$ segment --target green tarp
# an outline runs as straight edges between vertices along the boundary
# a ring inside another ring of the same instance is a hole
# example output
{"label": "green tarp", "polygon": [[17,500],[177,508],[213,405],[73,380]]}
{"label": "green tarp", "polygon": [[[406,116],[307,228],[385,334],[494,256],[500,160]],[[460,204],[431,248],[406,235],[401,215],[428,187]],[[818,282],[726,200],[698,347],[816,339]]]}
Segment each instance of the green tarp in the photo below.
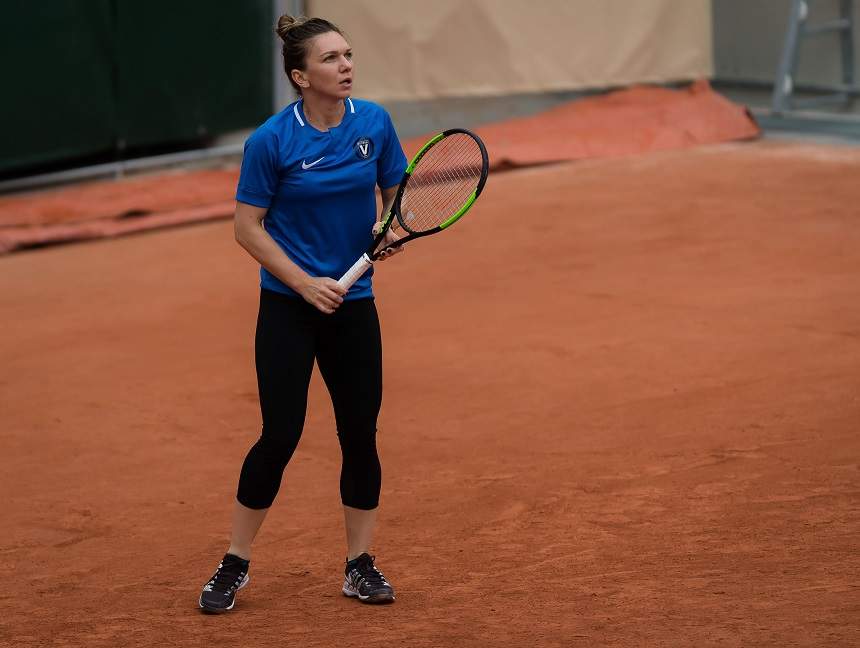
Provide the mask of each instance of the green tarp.
{"label": "green tarp", "polygon": [[125,155],[127,149],[186,143],[259,124],[272,112],[272,16],[270,0],[199,2],[188,0],[6,0],[0,22],[0,57],[4,61],[3,100],[0,104],[0,173],[92,156]]}

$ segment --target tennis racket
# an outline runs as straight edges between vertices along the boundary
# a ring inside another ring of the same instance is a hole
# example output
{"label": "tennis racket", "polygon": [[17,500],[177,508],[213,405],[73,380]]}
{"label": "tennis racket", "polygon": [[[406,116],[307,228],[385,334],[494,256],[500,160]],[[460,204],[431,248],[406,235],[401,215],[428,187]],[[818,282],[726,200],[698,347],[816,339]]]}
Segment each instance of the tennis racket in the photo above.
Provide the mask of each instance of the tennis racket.
{"label": "tennis racket", "polygon": [[[431,138],[416,154],[405,171],[391,206],[385,216],[374,240],[367,250],[337,282],[347,291],[367,270],[380,255],[383,249],[396,248],[411,240],[443,231],[455,223],[468,211],[480,194],[485,184],[489,169],[488,155],[484,144],[477,135],[467,130],[458,128],[444,131]],[[407,235],[378,249],[395,218]]]}

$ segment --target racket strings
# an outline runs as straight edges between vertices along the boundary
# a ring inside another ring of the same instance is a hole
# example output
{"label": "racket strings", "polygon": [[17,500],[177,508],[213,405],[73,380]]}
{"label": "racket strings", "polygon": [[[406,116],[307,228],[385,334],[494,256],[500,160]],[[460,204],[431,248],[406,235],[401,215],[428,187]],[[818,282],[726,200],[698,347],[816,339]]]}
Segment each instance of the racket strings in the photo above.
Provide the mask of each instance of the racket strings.
{"label": "racket strings", "polygon": [[427,231],[438,227],[463,207],[477,187],[483,173],[483,159],[480,147],[469,135],[457,134],[442,140],[431,148],[418,163],[404,190],[400,212],[406,229],[415,232]]}
{"label": "racket strings", "polygon": [[413,174],[416,186],[427,184],[434,185],[447,182],[457,182],[464,181],[468,184],[472,182],[477,183],[481,173],[482,162],[480,149],[471,139],[467,139],[462,146],[454,148],[455,144],[427,159],[425,163],[419,166],[417,174]]}
{"label": "racket strings", "polygon": [[455,214],[465,203],[476,187],[477,181],[472,178],[457,178],[449,174],[438,174],[432,182],[411,193],[401,204],[401,208],[409,228],[418,231],[425,231],[436,227]]}

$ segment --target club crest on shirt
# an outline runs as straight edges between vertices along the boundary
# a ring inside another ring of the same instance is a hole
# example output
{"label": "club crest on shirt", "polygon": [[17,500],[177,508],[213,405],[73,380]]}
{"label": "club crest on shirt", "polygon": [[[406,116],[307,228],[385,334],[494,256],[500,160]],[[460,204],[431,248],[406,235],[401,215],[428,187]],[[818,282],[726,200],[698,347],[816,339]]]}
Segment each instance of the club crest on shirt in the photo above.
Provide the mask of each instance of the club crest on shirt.
{"label": "club crest on shirt", "polygon": [[357,156],[362,159],[367,159],[373,154],[373,141],[366,137],[361,137],[354,143],[354,149]]}

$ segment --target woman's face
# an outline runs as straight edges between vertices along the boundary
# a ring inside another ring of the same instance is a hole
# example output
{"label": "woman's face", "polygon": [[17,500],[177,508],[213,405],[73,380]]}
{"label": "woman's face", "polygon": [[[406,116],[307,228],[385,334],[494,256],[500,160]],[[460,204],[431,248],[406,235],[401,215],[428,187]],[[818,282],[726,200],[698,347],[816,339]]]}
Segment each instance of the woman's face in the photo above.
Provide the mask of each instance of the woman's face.
{"label": "woman's face", "polygon": [[345,38],[336,32],[327,32],[312,39],[306,59],[306,69],[303,71],[293,70],[294,76],[297,72],[299,76],[298,80],[299,85],[315,93],[340,99],[347,98],[351,94],[353,72],[352,50]]}

